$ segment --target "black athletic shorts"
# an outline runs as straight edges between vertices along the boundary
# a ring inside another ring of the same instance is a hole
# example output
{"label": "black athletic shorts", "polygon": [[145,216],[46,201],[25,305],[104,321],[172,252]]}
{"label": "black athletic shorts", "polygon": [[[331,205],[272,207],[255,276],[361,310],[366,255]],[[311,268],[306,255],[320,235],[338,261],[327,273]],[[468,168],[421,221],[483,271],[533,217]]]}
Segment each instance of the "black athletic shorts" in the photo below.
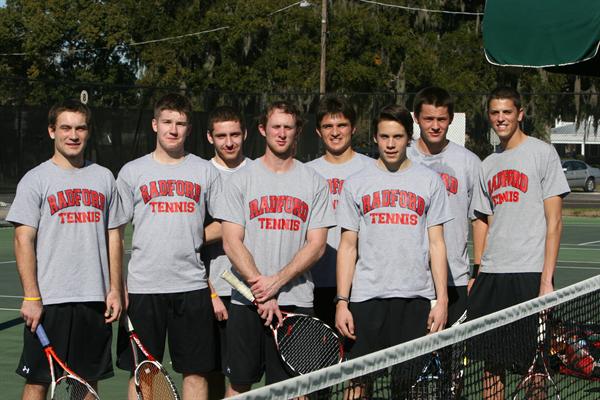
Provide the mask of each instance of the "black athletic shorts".
{"label": "black athletic shorts", "polygon": [[391,298],[389,299],[373,299],[362,302],[350,302],[349,308],[353,316],[355,328],[356,341],[348,346],[349,358],[355,358],[423,336],[427,333],[427,320],[431,309],[430,300],[423,298]]}
{"label": "black athletic shorts", "polygon": [[446,327],[452,326],[463,314],[467,309],[468,295],[467,286],[448,286],[448,317]]}
{"label": "black athletic shorts", "polygon": [[[215,325],[216,333],[215,331],[216,345],[216,363],[217,369],[222,370],[225,374],[224,366],[226,363],[226,355],[227,347],[226,334],[227,320],[221,321],[217,321],[215,318]],[[220,298],[229,312],[230,308],[231,300],[231,296],[220,296]]]}
{"label": "black athletic shorts", "polygon": [[[158,360],[162,361],[165,349],[165,342],[168,336],[169,351],[173,368],[176,372],[186,374],[201,374],[209,372],[216,368],[216,334],[214,326],[215,320],[209,288],[187,292],[160,294],[129,294],[129,305],[127,313],[141,341],[149,352]],[[122,369],[133,371],[133,360],[128,335],[125,328],[120,326],[117,347],[117,366]]]}
{"label": "black athletic shorts", "polygon": [[[44,311],[41,322],[56,353],[69,367],[86,380],[92,382],[109,378],[114,375],[113,371],[111,353],[112,331],[111,325],[105,323],[104,313],[107,307],[104,302],[83,302],[81,303],[68,303],[49,305],[44,306]],[[23,350],[16,373],[26,378],[29,383],[50,383],[51,379],[47,359],[40,343],[36,335],[31,333],[30,329],[25,325],[23,336]],[[61,369],[55,370],[56,375],[60,377]]]}
{"label": "black athletic shorts", "polygon": [[[486,369],[499,372],[508,368],[520,371],[526,370],[528,365],[532,362],[537,344],[538,314],[523,319],[475,337],[469,341],[468,351],[471,358],[486,361]],[[470,293],[468,308],[468,319],[472,320],[529,300],[538,297],[541,279],[541,273],[508,273],[504,274],[486,273],[480,273],[477,277]]]}
{"label": "black athletic shorts", "polygon": [[314,308],[315,316],[323,321],[331,327],[335,329],[335,316],[336,306],[334,303],[334,299],[337,293],[337,287],[316,287],[314,290]]}
{"label": "black athletic shorts", "polygon": [[[288,371],[279,357],[270,328],[264,326],[264,320],[260,318],[254,307],[235,304],[231,304],[227,326],[227,361],[225,371],[231,383],[237,385],[249,385],[260,381],[264,372],[266,376],[266,384],[270,384],[288,379],[294,375]],[[291,306],[280,306],[280,310],[301,314],[314,315],[313,309]]]}

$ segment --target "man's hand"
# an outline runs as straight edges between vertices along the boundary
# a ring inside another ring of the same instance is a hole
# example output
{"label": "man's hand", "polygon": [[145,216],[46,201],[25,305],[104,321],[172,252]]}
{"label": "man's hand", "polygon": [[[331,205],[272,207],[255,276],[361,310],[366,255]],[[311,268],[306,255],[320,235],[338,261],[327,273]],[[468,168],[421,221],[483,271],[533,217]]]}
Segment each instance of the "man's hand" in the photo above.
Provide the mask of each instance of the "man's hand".
{"label": "man's hand", "polygon": [[471,278],[468,280],[467,289],[467,293],[470,294],[471,289],[475,282],[475,278]]}
{"label": "man's hand", "polygon": [[354,333],[354,326],[353,317],[350,311],[349,311],[347,302],[343,301],[338,301],[336,307],[335,322],[336,328],[343,336],[351,339],[356,341],[356,337]]}
{"label": "man's hand", "polygon": [[30,329],[33,334],[36,330],[40,322],[43,311],[43,306],[41,300],[33,301],[23,300],[21,308],[20,313],[26,324]]}
{"label": "man's hand", "polygon": [[215,317],[218,321],[224,321],[228,319],[228,311],[220,297],[218,296],[212,297],[211,295],[212,299],[212,304]]}
{"label": "man's hand", "polygon": [[265,320],[265,326],[270,326],[273,321],[273,317],[277,317],[278,325],[284,319],[280,310],[276,299],[271,299],[263,303],[258,303],[257,308],[258,306],[258,311],[261,318]]}
{"label": "man's hand", "polygon": [[554,291],[554,287],[552,283],[553,282],[546,282],[542,281],[540,285],[539,297],[553,292]]}
{"label": "man's hand", "polygon": [[281,285],[276,275],[274,276],[257,275],[257,276],[248,280],[249,285],[251,286],[251,290],[255,298],[258,303],[264,303],[271,299],[276,297],[281,287]]}
{"label": "man's hand", "polygon": [[434,333],[443,330],[446,324],[447,320],[447,303],[438,301],[432,308],[429,314],[427,324],[427,328],[430,333]]}
{"label": "man's hand", "polygon": [[122,301],[122,295],[120,291],[114,290],[110,290],[107,295],[106,300],[106,310],[104,315],[105,319],[105,323],[109,324],[119,319],[123,310]]}

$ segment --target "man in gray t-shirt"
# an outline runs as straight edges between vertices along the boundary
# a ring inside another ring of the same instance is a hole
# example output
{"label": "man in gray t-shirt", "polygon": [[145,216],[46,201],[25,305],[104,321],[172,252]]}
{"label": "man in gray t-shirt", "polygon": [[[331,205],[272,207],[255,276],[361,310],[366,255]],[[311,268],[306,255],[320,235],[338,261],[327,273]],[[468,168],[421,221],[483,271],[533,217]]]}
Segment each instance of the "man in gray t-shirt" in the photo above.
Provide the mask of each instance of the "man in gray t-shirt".
{"label": "man in gray t-shirt", "polygon": [[[375,160],[354,151],[352,147],[352,137],[356,130],[356,114],[353,108],[345,99],[338,97],[327,97],[320,102],[317,112],[317,133],[321,139],[325,149],[325,155],[307,163],[311,167],[327,180],[333,209],[335,211],[341,195],[345,179],[349,176],[363,169]],[[325,253],[311,270],[315,286],[314,295],[314,307],[316,316],[332,326],[335,326],[335,307],[334,300],[336,293],[336,260],[341,230],[338,226],[329,228]]]}
{"label": "man in gray t-shirt", "polygon": [[[156,149],[151,153],[128,163],[120,170],[117,182],[124,208],[133,225],[132,252],[128,268],[127,284],[129,305],[128,314],[138,334],[150,352],[159,360],[163,357],[167,334],[169,338],[169,349],[174,370],[183,374],[183,392],[197,393],[200,398],[208,398],[206,374],[215,368],[215,345],[214,316],[207,274],[198,252],[204,243],[219,238],[219,223],[204,228],[206,213],[213,214],[214,204],[220,191],[221,180],[218,172],[209,162],[185,151],[184,143],[191,130],[191,104],[187,98],[178,94],[167,94],[158,100],[155,106],[152,127],[156,134]],[[133,370],[130,345],[119,349],[118,367]],[[136,398],[133,381],[130,380],[129,399]],[[122,343],[127,344],[126,333],[121,329]]]}
{"label": "man in gray t-shirt", "polygon": [[127,222],[121,208],[114,177],[109,170],[84,160],[84,151],[90,135],[89,131],[91,112],[87,106],[75,100],[68,100],[51,107],[48,118],[48,132],[54,143],[54,153],[51,159],[30,170],[18,184],[16,196],[6,219],[15,225],[15,251],[17,266],[24,292],[21,314],[25,322],[23,350],[17,373],[26,378],[23,399],[45,399],[50,377],[48,365],[34,332],[42,322],[49,338],[61,338],[52,342],[57,355],[93,385],[99,380],[113,376],[111,354],[112,322],[119,319],[122,308],[121,260],[122,248],[119,227]]}
{"label": "man in gray t-shirt", "polygon": [[[469,221],[473,220],[473,231],[476,235],[484,225],[479,219],[475,218],[472,206],[473,192],[477,187],[479,170],[481,161],[475,154],[448,139],[447,133],[454,116],[454,102],[447,91],[438,87],[429,87],[420,91],[415,97],[413,105],[414,118],[420,129],[420,138],[412,143],[407,152],[409,158],[434,170],[441,176],[447,191],[450,209],[454,219],[444,225],[444,238],[446,245],[449,271],[448,284],[449,303],[448,308],[448,325],[452,325],[467,310],[467,284],[469,280],[469,259],[467,245],[469,226]],[[481,257],[481,248],[474,248],[474,261],[478,265]]]}
{"label": "man in gray t-shirt", "polygon": [[[474,211],[487,218],[486,235],[473,238],[484,242],[480,273],[476,276],[469,301],[469,318],[476,318],[553,291],[553,279],[559,247],[562,225],[561,218],[562,198],[570,191],[555,148],[526,134],[518,127],[524,116],[519,93],[511,88],[498,88],[491,93],[488,100],[488,116],[492,127],[500,139],[501,150],[483,160],[477,192],[474,201]],[[513,343],[510,348],[494,348],[493,353],[486,361],[486,390],[503,398],[503,369],[516,360],[503,360],[502,354],[523,354],[523,363],[532,358],[534,349],[526,348],[515,348]],[[533,322],[517,327],[531,343],[535,343],[537,316]]]}
{"label": "man in gray t-shirt", "polygon": [[[428,168],[412,162],[406,156],[406,150],[412,135],[412,118],[409,112],[400,106],[392,105],[383,108],[376,119],[375,140],[378,146],[380,158],[346,180],[336,215],[342,233],[337,259],[336,327],[345,337],[354,340],[349,356],[354,358],[425,335],[427,331],[438,332],[445,326],[447,315],[447,265],[442,226],[451,220],[445,187],[439,175]],[[432,308],[429,302],[437,298],[437,304]]]}
{"label": "man in gray t-shirt", "polygon": [[215,216],[222,221],[223,245],[237,275],[249,285],[258,303],[258,315],[238,292],[233,290],[227,330],[228,349],[226,370],[230,381],[227,396],[247,391],[266,372],[266,383],[272,383],[290,377],[277,355],[273,339],[264,326],[281,319],[280,307],[289,311],[312,313],[313,285],[309,269],[323,253],[326,241],[327,229],[335,224],[326,183],[315,171],[293,158],[301,126],[301,118],[297,109],[288,102],[277,102],[270,105],[260,121],[259,130],[266,140],[266,154],[229,178]]}
{"label": "man in gray t-shirt", "polygon": [[[209,273],[209,279],[211,287],[211,298],[218,329],[217,362],[221,369],[211,374],[209,378],[210,392],[210,397],[220,399],[225,397],[225,375],[221,370],[225,365],[226,361],[225,357],[227,348],[226,343],[226,330],[228,315],[231,299],[231,287],[221,276],[224,270],[231,271],[231,264],[223,249],[222,241],[202,247],[202,258]],[[228,106],[219,106],[208,115],[208,124],[207,139],[214,147],[215,155],[210,161],[212,165],[219,173],[224,183],[235,173],[248,165],[252,161],[243,155],[243,144],[247,134],[243,117],[238,111]],[[206,224],[212,223],[212,218],[208,218]]]}

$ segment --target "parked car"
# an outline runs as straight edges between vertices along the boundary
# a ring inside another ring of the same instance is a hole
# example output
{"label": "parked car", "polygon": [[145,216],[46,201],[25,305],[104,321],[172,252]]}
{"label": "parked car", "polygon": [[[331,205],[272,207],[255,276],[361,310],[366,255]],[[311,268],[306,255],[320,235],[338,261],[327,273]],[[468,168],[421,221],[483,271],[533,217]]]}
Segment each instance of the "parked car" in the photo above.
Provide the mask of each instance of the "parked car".
{"label": "parked car", "polygon": [[582,161],[573,159],[566,159],[562,161],[563,172],[564,171],[570,188],[582,188],[587,192],[591,192],[595,190],[595,186],[597,182],[600,182],[600,169],[592,167]]}

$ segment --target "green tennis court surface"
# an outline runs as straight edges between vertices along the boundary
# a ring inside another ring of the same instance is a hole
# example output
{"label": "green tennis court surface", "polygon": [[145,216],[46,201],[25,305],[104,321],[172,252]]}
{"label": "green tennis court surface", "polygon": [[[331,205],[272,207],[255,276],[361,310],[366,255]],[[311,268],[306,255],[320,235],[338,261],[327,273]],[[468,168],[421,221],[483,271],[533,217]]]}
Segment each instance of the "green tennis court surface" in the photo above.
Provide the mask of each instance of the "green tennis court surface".
{"label": "green tennis court surface", "polygon": [[[24,380],[14,373],[21,349],[21,338],[23,326],[18,310],[20,306],[22,293],[16,269],[12,247],[13,229],[0,229],[0,352],[3,356],[0,360],[0,381],[5,382],[2,397],[8,399],[19,398]],[[595,275],[600,271],[600,218],[566,217],[564,221],[563,234],[556,276],[556,288],[563,287]],[[116,399],[125,397],[128,374],[115,368],[115,377],[100,383],[100,396],[106,399]],[[177,386],[181,388],[180,377],[174,374]],[[163,362],[170,371],[168,358]],[[518,232],[514,232],[514,240],[518,240]]]}

